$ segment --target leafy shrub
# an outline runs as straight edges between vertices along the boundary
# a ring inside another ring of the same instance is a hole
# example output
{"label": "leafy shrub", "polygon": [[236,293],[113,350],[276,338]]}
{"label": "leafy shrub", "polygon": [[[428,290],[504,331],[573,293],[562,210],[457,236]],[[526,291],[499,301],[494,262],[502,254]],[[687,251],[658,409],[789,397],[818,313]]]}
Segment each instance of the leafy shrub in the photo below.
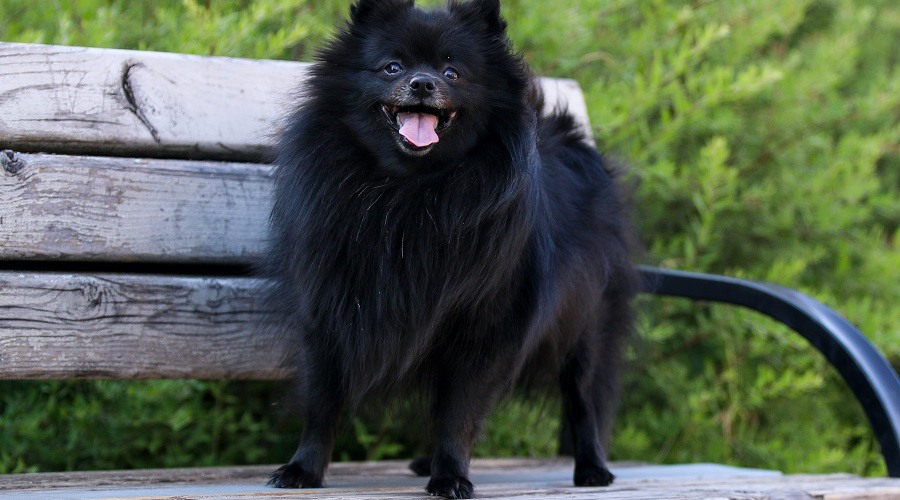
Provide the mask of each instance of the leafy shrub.
{"label": "leafy shrub", "polygon": [[[598,140],[608,150],[630,159],[638,186],[635,214],[651,263],[776,282],[803,290],[837,309],[866,332],[897,368],[900,363],[900,254],[897,247],[900,219],[900,86],[896,47],[900,32],[900,6],[889,0],[724,0],[719,2],[598,0],[508,0],[504,7],[516,44],[539,74],[575,78],[582,84]],[[759,315],[733,308],[668,299],[644,300],[641,334],[632,349],[613,457],[663,462],[714,461],[795,471],[846,471],[865,474],[885,473],[876,444],[859,406],[831,368],[798,336]],[[277,462],[291,455],[297,428],[268,407],[278,393],[270,385],[187,381],[149,382],[3,382],[0,387],[0,471],[42,470]],[[0,0],[1,40],[157,50],[261,58],[308,59],[346,9],[347,2],[279,0],[167,1],[82,0],[76,3]],[[478,452],[494,455],[553,453],[558,420],[554,411],[513,400],[497,413]],[[420,450],[396,414],[351,418],[339,444],[339,458],[380,458],[412,454]]]}

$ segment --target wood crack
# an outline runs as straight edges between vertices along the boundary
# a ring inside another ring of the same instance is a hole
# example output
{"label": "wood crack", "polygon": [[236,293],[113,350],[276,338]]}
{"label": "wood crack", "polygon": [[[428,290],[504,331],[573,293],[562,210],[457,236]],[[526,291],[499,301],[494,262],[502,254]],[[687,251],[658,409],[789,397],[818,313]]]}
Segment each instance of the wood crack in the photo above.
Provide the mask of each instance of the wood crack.
{"label": "wood crack", "polygon": [[121,84],[126,101],[126,108],[134,114],[148,130],[156,143],[161,144],[160,136],[158,131],[153,125],[144,113],[136,99],[134,93],[130,78],[131,70],[135,68],[145,66],[141,63],[136,63],[128,61],[125,65],[122,77]]}

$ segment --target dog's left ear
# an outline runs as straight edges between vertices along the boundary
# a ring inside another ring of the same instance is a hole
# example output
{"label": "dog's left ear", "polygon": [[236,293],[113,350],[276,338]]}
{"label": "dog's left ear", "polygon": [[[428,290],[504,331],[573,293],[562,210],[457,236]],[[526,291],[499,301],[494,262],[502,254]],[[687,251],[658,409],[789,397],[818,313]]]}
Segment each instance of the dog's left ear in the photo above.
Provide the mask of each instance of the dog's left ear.
{"label": "dog's left ear", "polygon": [[500,0],[476,0],[476,2],[479,6],[481,13],[490,26],[491,30],[499,34],[505,33],[507,25],[501,14]]}
{"label": "dog's left ear", "polygon": [[490,33],[496,35],[504,35],[506,30],[507,24],[501,15],[500,0],[470,0],[463,4],[455,3],[451,3],[451,9],[457,10],[465,16],[471,16],[487,24]]}

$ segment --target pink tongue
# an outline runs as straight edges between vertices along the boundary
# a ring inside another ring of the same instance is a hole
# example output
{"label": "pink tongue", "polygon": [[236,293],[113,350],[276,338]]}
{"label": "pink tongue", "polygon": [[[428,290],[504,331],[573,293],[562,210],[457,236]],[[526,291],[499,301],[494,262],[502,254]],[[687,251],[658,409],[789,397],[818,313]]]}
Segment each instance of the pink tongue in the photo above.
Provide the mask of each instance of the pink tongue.
{"label": "pink tongue", "polygon": [[438,117],[434,115],[425,113],[418,113],[400,112],[398,117],[402,125],[399,131],[410,143],[417,147],[424,147],[438,142],[439,139],[435,131],[438,124]]}

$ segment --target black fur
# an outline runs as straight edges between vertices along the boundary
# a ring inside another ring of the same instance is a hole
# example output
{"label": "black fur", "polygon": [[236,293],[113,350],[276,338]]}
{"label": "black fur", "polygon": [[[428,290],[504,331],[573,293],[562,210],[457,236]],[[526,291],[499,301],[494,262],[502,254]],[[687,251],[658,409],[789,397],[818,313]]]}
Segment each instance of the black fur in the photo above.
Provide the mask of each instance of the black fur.
{"label": "black fur", "polygon": [[[631,304],[636,281],[628,250],[629,231],[624,209],[612,176],[597,151],[585,144],[573,119],[563,112],[539,119],[540,98],[526,64],[512,52],[496,0],[451,1],[443,10],[421,11],[405,0],[361,0],[351,8],[351,20],[319,54],[301,106],[293,114],[279,147],[270,247],[264,269],[273,284],[267,296],[281,330],[292,340],[289,355],[299,374],[306,426],[298,449],[289,464],[274,472],[269,484],[279,487],[319,487],[329,462],[340,413],[374,397],[404,396],[415,392],[429,396],[435,445],[433,458],[416,462],[417,472],[430,473],[428,492],[450,498],[470,498],[474,493],[468,474],[470,454],[485,416],[518,379],[550,373],[560,385],[575,461],[574,484],[587,486],[606,485],[614,479],[605,466],[604,445],[609,436],[619,360],[632,323]],[[438,143],[422,148],[407,144],[390,122],[392,109],[414,105],[442,110]],[[434,84],[426,91],[413,92],[409,84],[414,76]]]}

